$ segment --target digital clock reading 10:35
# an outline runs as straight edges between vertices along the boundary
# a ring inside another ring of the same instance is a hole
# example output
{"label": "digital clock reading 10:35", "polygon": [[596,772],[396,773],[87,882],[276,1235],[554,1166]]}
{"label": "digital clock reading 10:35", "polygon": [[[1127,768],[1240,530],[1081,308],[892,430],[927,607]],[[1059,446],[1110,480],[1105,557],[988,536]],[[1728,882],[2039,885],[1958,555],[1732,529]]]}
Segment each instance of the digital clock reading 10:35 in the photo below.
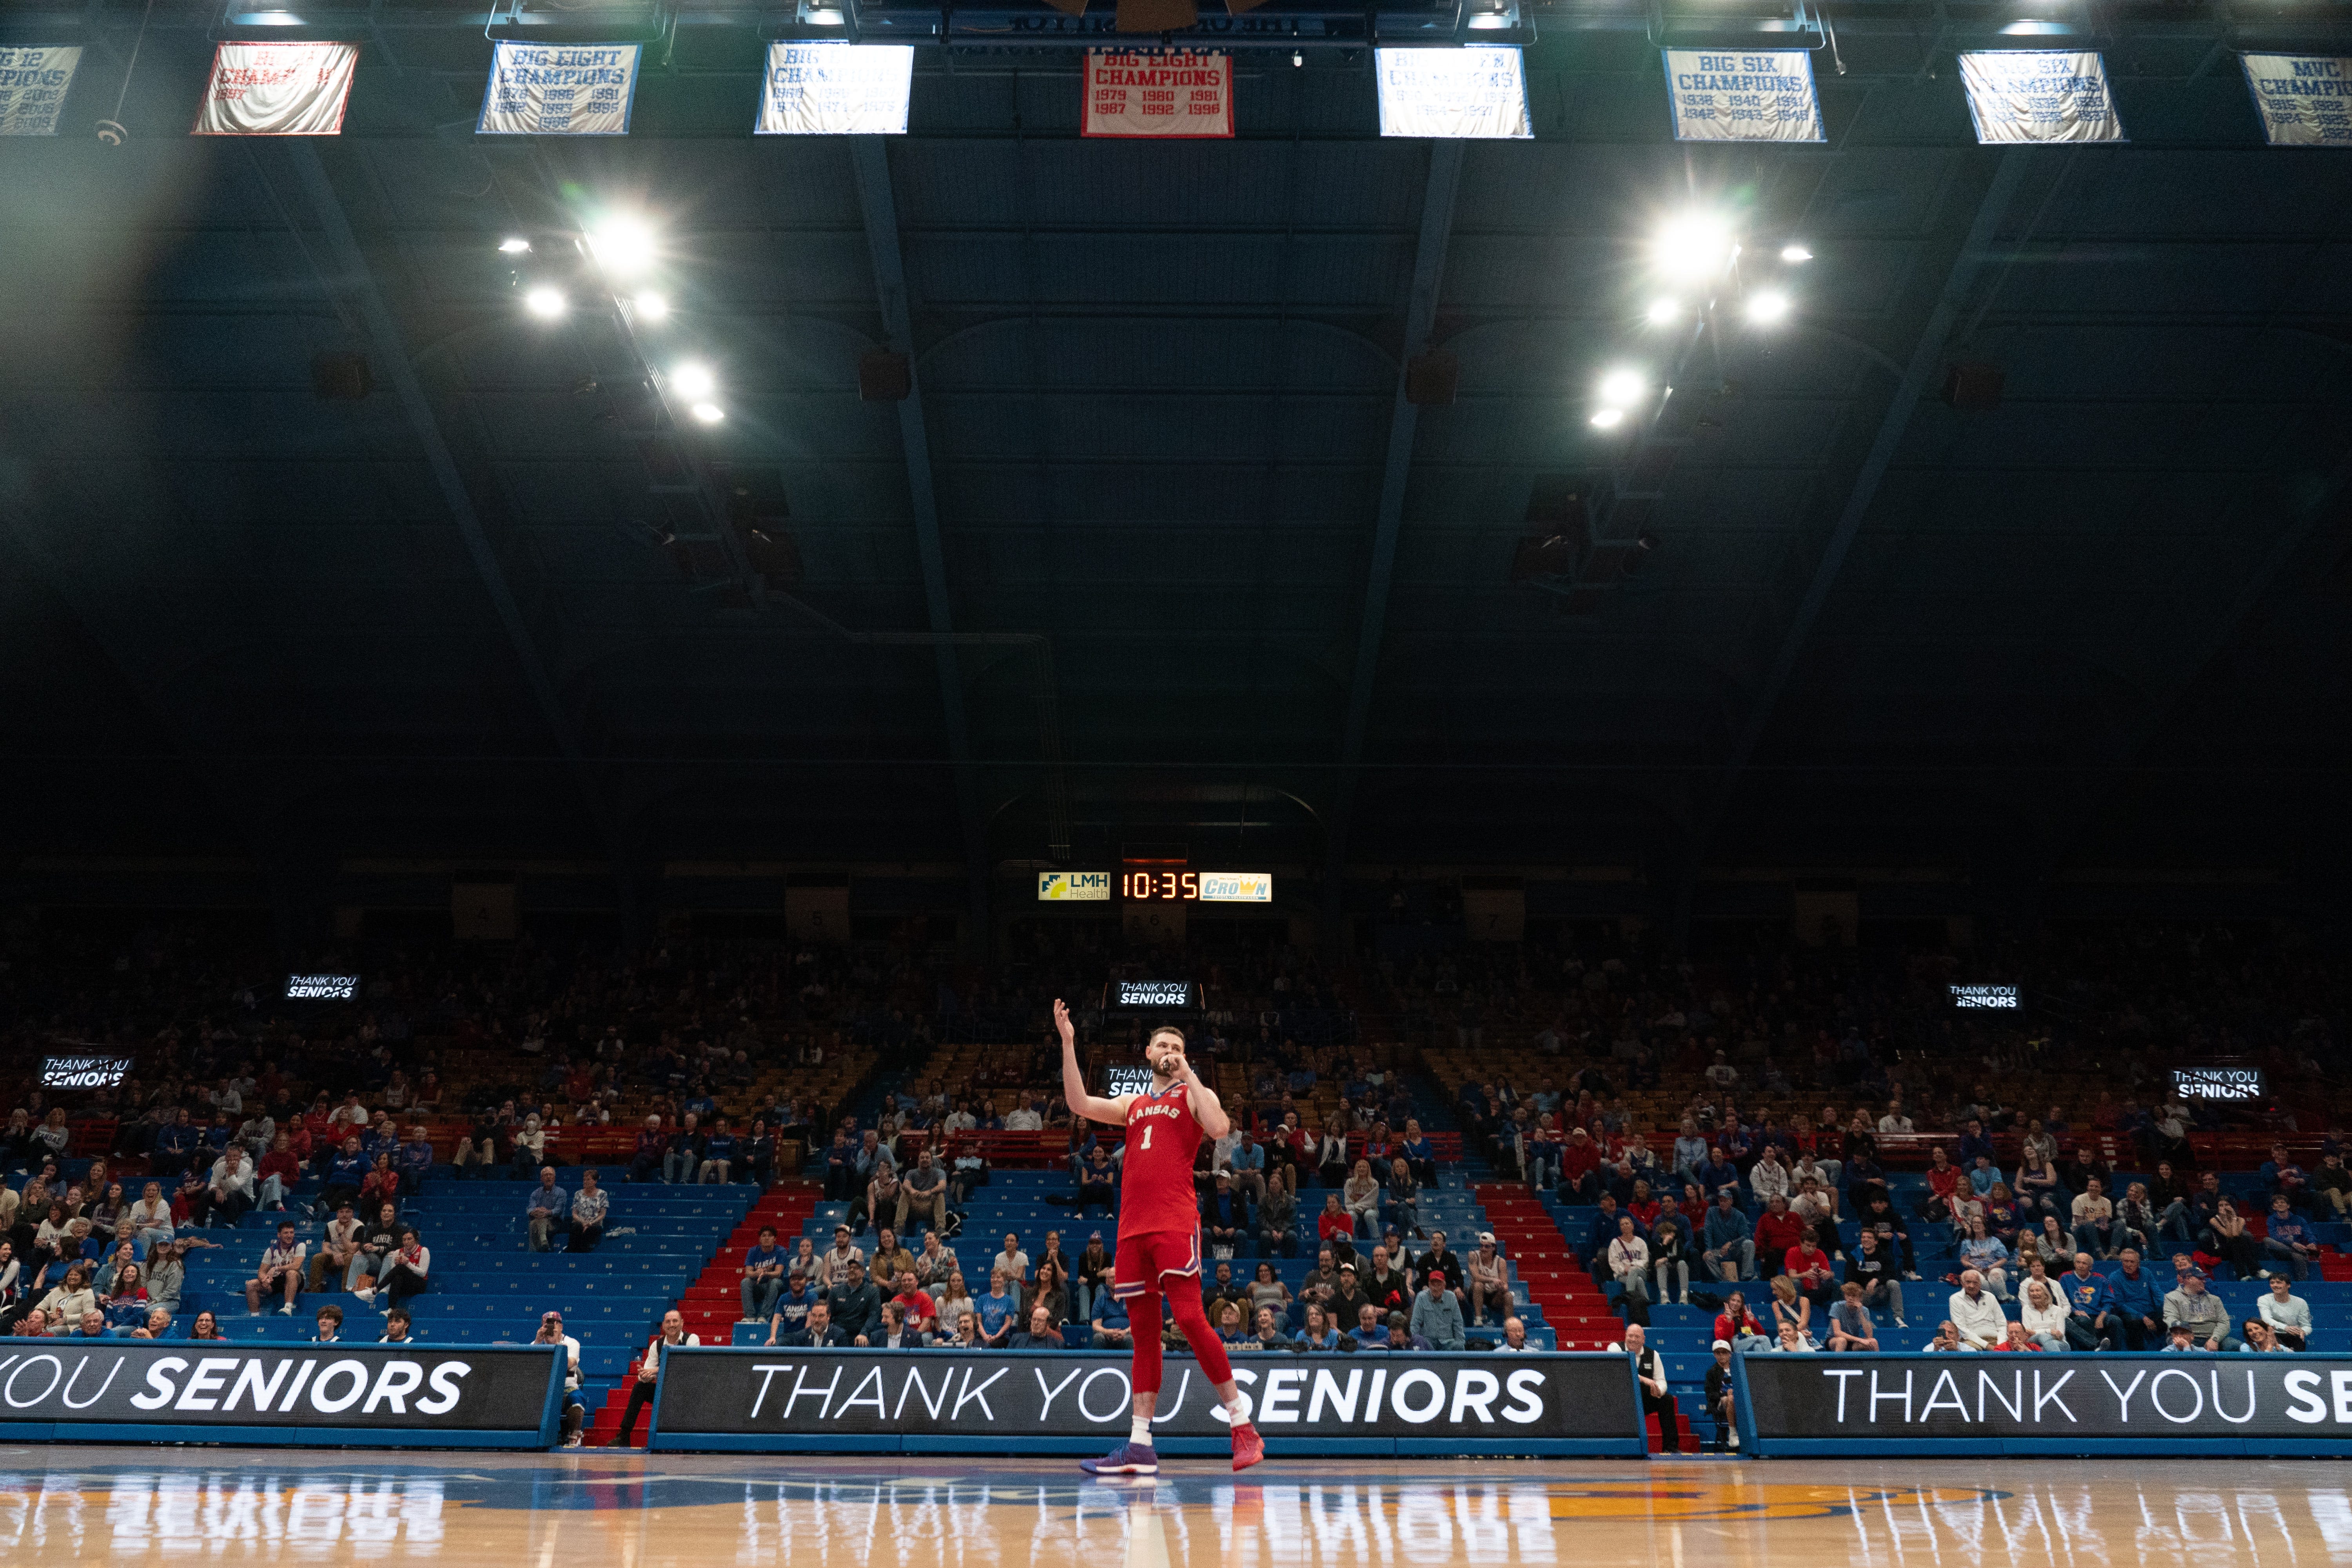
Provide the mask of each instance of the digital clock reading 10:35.
{"label": "digital clock reading 10:35", "polygon": [[1121,898],[1129,901],[1272,902],[1272,879],[1269,872],[1207,872],[1132,869],[1121,872]]}

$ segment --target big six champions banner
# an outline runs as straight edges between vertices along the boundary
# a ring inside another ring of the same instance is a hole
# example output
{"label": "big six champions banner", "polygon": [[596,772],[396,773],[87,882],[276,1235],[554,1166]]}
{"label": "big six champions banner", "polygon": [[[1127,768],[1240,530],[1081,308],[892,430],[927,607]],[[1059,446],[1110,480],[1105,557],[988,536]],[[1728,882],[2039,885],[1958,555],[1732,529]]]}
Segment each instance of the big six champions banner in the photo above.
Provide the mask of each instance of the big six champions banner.
{"label": "big six champions banner", "polygon": [[[840,1437],[903,1439],[910,1452],[933,1440],[994,1442],[1016,1452],[1025,1439],[1112,1440],[1128,1429],[1130,1391],[1127,1353],[796,1350],[696,1350],[666,1356],[654,1441],[657,1448],[810,1447]],[[1641,1415],[1625,1355],[1366,1353],[1238,1357],[1234,1372],[1254,1422],[1267,1437],[1433,1439],[1504,1451],[1517,1444],[1529,1453],[1568,1441],[1639,1453]],[[1168,1363],[1154,1429],[1168,1437],[1223,1437],[1229,1424],[1196,1363],[1175,1357]]]}
{"label": "big six champions banner", "polygon": [[2125,1439],[2179,1446],[2184,1453],[2219,1441],[2259,1451],[2264,1442],[2293,1451],[2334,1441],[2352,1457],[2352,1360],[2306,1355],[2198,1354],[2077,1355],[1954,1353],[1848,1357],[1757,1355],[1741,1358],[1747,1387],[1743,1424],[1764,1455],[1813,1451],[1948,1453],[1958,1439],[2018,1444],[2022,1450],[2110,1444]]}
{"label": "big six champions banner", "polygon": [[2095,51],[1999,50],[1960,54],[1959,62],[1970,113],[1980,144],[2047,143],[2122,142],[2127,140],[2105,74],[2103,58]]}
{"label": "big six champions banner", "polygon": [[2334,57],[2249,53],[2240,55],[2242,67],[2263,124],[2267,141],[2275,146],[2352,147],[2352,57]]}
{"label": "big six champions banner", "polygon": [[225,42],[218,44],[202,106],[192,135],[338,135],[356,67],[358,45],[346,43],[261,43]]}
{"label": "big six champions banner", "polygon": [[1826,140],[1809,51],[1666,50],[1663,52],[1675,139],[1683,141],[1745,141],[1816,142]]}
{"label": "big six champions banner", "polygon": [[0,136],[52,136],[82,51],[79,46],[0,47]]}
{"label": "big six champions banner", "polygon": [[478,134],[622,135],[628,132],[641,46],[636,44],[572,45],[557,46],[500,42],[495,46],[491,71],[477,127]]}

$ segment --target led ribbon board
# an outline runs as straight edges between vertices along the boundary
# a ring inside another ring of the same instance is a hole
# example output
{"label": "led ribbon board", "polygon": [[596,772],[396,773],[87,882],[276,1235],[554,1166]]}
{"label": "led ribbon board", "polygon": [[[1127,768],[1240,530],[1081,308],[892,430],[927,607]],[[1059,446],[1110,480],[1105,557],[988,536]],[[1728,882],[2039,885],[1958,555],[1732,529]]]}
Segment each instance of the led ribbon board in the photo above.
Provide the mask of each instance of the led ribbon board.
{"label": "led ribbon board", "polygon": [[2266,1086],[2263,1073],[2257,1069],[2204,1068],[2176,1069],[2172,1075],[2174,1091],[2182,1099],[2219,1101],[2256,1101],[2265,1097]]}
{"label": "led ribbon board", "polygon": [[287,1000],[349,1000],[355,997],[359,981],[358,975],[314,974],[297,974],[289,976],[285,994]]}
{"label": "led ribbon board", "polygon": [[83,1090],[114,1087],[123,1081],[133,1061],[130,1056],[99,1055],[62,1055],[45,1058],[39,1080],[43,1088],[69,1090]]}
{"label": "led ribbon board", "polygon": [[2015,985],[1986,984],[1952,984],[1948,988],[1954,1005],[1963,1009],[2018,1009],[2021,1005],[2019,991]]}
{"label": "led ribbon board", "polygon": [[1186,1008],[1195,1005],[1192,983],[1178,981],[1121,981],[1117,983],[1116,1005],[1124,1008]]}
{"label": "led ribbon board", "polygon": [[1040,901],[1108,901],[1110,898],[1110,874],[1107,872],[1038,872],[1037,877],[1037,897]]}

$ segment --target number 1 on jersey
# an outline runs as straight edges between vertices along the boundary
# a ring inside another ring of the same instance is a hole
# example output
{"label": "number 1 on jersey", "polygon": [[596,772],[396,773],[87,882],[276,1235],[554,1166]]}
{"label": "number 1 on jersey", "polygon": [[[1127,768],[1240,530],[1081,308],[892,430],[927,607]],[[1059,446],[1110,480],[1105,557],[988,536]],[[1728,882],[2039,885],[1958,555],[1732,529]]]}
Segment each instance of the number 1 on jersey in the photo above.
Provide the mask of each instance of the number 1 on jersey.
{"label": "number 1 on jersey", "polygon": [[1147,1122],[1140,1145],[1141,1149],[1146,1150],[1150,1149],[1152,1131],[1152,1126]]}

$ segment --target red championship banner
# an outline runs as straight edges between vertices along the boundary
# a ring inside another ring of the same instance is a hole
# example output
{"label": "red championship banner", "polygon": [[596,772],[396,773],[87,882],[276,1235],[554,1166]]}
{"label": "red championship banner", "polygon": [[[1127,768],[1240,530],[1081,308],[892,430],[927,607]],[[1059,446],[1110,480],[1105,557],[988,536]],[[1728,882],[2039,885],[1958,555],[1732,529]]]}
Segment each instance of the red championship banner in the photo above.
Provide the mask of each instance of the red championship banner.
{"label": "red championship banner", "polygon": [[1231,138],[1234,134],[1231,64],[1229,54],[1174,50],[1088,51],[1083,133],[1089,137]]}
{"label": "red championship banner", "polygon": [[359,45],[336,42],[267,43],[219,42],[210,79],[192,135],[337,135],[353,78]]}

